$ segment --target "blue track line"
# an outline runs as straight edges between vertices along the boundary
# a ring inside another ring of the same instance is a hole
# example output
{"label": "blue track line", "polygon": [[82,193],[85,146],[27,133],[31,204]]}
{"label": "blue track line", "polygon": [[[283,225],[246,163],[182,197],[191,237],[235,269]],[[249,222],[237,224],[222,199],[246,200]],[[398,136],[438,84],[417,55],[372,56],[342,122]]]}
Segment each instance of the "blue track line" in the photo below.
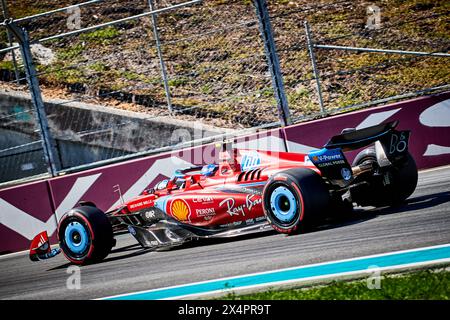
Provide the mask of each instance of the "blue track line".
{"label": "blue track line", "polygon": [[310,278],[315,278],[337,276],[353,272],[355,273],[359,271],[363,272],[375,266],[379,268],[392,268],[415,264],[437,262],[448,260],[450,263],[450,244],[440,246],[388,253],[379,255],[364,257],[292,268],[261,273],[208,281],[165,288],[157,289],[111,297],[104,299],[113,300],[142,300],[169,299],[182,296],[205,294],[222,290],[231,289],[236,289],[263,285],[280,284],[284,282],[304,280]]}

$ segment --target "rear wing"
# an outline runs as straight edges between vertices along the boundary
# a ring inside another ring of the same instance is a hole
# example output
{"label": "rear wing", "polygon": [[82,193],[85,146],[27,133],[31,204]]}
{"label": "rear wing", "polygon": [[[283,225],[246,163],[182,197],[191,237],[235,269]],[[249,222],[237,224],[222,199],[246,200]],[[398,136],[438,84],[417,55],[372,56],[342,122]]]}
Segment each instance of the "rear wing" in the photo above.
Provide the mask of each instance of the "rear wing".
{"label": "rear wing", "polygon": [[365,147],[375,142],[375,148],[377,157],[377,161],[380,167],[385,167],[399,162],[405,159],[408,152],[408,146],[410,134],[410,130],[402,131],[395,130],[399,122],[394,120],[393,122],[386,123],[358,130],[354,129],[346,129],[342,134],[334,136],[326,143],[323,149],[309,153],[308,157],[313,164],[319,169],[324,177],[341,182],[340,185],[346,184],[352,180],[352,168],[342,152],[350,151]]}

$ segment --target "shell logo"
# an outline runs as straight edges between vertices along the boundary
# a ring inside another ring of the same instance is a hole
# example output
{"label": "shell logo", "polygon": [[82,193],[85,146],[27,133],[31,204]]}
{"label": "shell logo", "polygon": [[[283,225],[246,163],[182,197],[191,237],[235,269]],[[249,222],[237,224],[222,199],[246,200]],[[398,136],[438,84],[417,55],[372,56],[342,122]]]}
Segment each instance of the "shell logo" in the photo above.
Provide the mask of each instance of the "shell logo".
{"label": "shell logo", "polygon": [[190,215],[190,211],[189,207],[184,200],[176,199],[178,200],[173,201],[171,205],[171,212],[174,217],[180,221],[185,221],[189,220]]}

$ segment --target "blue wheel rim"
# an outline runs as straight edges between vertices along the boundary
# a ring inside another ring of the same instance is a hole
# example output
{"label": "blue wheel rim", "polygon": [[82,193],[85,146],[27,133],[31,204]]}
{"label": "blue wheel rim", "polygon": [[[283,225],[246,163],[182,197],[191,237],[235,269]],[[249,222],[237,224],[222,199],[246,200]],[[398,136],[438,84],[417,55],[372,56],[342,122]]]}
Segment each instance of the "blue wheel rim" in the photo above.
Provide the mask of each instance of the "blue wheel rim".
{"label": "blue wheel rim", "polygon": [[287,188],[283,186],[279,186],[273,190],[270,199],[270,206],[274,215],[280,221],[284,223],[288,223],[292,221],[295,217],[298,210],[298,207],[296,199],[293,193]]}
{"label": "blue wheel rim", "polygon": [[65,230],[64,239],[67,246],[73,254],[80,254],[84,252],[88,248],[89,244],[89,238],[88,233],[86,229],[83,225],[76,221],[71,221],[67,226]]}

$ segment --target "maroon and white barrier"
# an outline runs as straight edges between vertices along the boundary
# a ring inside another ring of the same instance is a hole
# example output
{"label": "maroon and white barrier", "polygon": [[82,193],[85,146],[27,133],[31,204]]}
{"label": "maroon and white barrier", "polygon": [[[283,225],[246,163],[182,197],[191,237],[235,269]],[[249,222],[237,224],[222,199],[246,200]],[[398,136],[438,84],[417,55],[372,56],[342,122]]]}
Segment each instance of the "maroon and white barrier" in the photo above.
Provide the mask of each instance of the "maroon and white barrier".
{"label": "maroon and white barrier", "polygon": [[[26,249],[29,247],[32,238],[40,232],[44,230],[48,231],[49,236],[54,234],[57,224],[54,214],[54,207],[50,195],[48,182],[42,181],[6,189],[0,191],[0,252],[3,253],[13,252]],[[49,241],[55,241],[54,235]]]}
{"label": "maroon and white barrier", "polygon": [[[58,219],[81,200],[94,201],[101,210],[107,210],[119,202],[119,194],[113,192],[114,186],[119,185],[125,201],[137,195],[163,178],[171,176],[175,169],[217,161],[217,153],[214,144],[207,145],[129,161],[56,178],[0,190],[0,253],[6,253],[27,249],[33,236],[46,229],[52,241],[56,240],[55,233]],[[322,147],[331,136],[340,133],[342,129],[352,127],[361,128],[393,120],[400,120],[399,128],[412,130],[410,150],[416,160],[419,168],[427,168],[450,164],[450,92],[438,95],[425,97],[361,111],[340,115],[251,135],[237,139],[235,146],[239,148],[308,153],[313,149]]]}

